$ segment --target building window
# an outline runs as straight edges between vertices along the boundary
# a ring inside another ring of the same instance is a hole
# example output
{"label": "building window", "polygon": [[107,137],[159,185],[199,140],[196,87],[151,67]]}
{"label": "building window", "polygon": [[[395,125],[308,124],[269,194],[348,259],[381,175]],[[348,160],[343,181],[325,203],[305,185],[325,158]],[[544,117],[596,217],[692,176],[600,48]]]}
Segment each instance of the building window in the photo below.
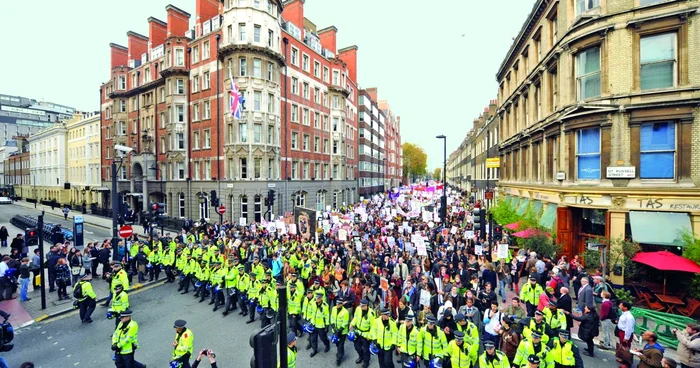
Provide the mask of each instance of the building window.
{"label": "building window", "polygon": [[329,69],[326,67],[324,67],[323,70],[323,78],[324,82],[328,83],[329,81]]}
{"label": "building window", "polygon": [[601,92],[601,72],[600,47],[593,47],[583,51],[576,55],[576,76],[578,100],[584,100],[586,99],[600,96]]}
{"label": "building window", "polygon": [[308,151],[309,149],[309,142],[310,138],[309,135],[305,135],[307,134],[303,135],[302,146],[302,150],[304,151]]}
{"label": "building window", "polygon": [[246,24],[244,23],[239,23],[239,41],[246,41],[246,30],[245,28]]}
{"label": "building window", "polygon": [[320,129],[320,123],[321,125],[320,118],[320,113],[316,112],[314,114],[314,128],[319,129]]}
{"label": "building window", "polygon": [[274,126],[269,125],[267,131],[267,144],[272,145],[274,142],[274,133],[275,129]]}
{"label": "building window", "polygon": [[309,118],[309,110],[305,108],[304,108],[302,112],[302,124],[305,125],[309,126],[310,125]]}
{"label": "building window", "polygon": [[248,178],[247,173],[247,159],[245,158],[240,158],[239,161],[240,171],[241,179],[246,179]]}
{"label": "building window", "polygon": [[204,130],[204,137],[203,148],[211,148],[211,137],[210,130],[208,129],[206,130]]}
{"label": "building window", "polygon": [[309,84],[305,82],[303,85],[302,95],[304,99],[309,99]]}
{"label": "building window", "polygon": [[577,131],[577,145],[576,149],[577,163],[577,178],[585,180],[600,179],[600,146],[600,128],[590,128],[588,129],[582,129]]}
{"label": "building window", "polygon": [[339,71],[334,70],[333,73],[333,85],[340,85],[340,75]]}
{"label": "building window", "polygon": [[193,134],[193,149],[199,149],[200,147],[200,132],[198,131],[194,131]]}
{"label": "building window", "polygon": [[255,179],[259,179],[261,176],[261,171],[262,159],[260,158],[254,158],[254,177]]}
{"label": "building window", "polygon": [[240,217],[243,218],[247,219],[248,215],[248,205],[247,196],[241,196],[240,210],[241,214]]}
{"label": "building window", "polygon": [[274,64],[270,62],[268,62],[267,71],[267,80],[269,81],[273,81],[274,75]]}
{"label": "building window", "polygon": [[299,83],[297,78],[293,77],[292,76],[291,81],[292,86],[291,91],[292,93],[297,95],[299,94],[298,89],[298,85]]}
{"label": "building window", "polygon": [[178,132],[177,134],[176,132],[177,148],[179,150],[184,150],[185,148],[185,144],[184,133]]}
{"label": "building window", "polygon": [[195,121],[195,122],[200,120],[200,107],[199,103],[195,103],[193,106],[193,121]]}
{"label": "building window", "polygon": [[675,176],[675,165],[676,145],[675,124],[668,122],[658,122],[654,123],[646,123],[641,125],[640,138],[640,179],[673,179]]}
{"label": "building window", "polygon": [[205,90],[210,89],[210,73],[207,71],[203,73],[203,85],[202,89]]}
{"label": "building window", "polygon": [[304,162],[302,171],[303,179],[308,180],[309,178],[309,164],[308,162]]}
{"label": "building window", "polygon": [[314,140],[314,152],[318,153],[320,149],[320,139],[319,137],[315,137]]}
{"label": "building window", "polygon": [[294,122],[298,122],[298,106],[294,105],[292,105],[291,117],[291,121]]}
{"label": "building window", "polygon": [[184,66],[184,50],[180,48],[176,48],[178,49],[175,49],[175,66]]}
{"label": "building window", "polygon": [[180,95],[184,94],[185,91],[184,86],[184,80],[182,79],[176,79],[176,93]]}
{"label": "building window", "polygon": [[245,123],[239,123],[239,133],[240,143],[247,143],[247,124]]}
{"label": "building window", "polygon": [[291,64],[298,66],[298,51],[296,48],[292,47],[291,54]]}
{"label": "building window", "polygon": [[208,41],[204,41],[202,45],[202,59],[204,60],[209,58],[210,56],[210,42]]}
{"label": "building window", "polygon": [[179,193],[178,196],[178,217],[183,218],[185,218],[185,197],[184,193]]}
{"label": "building window", "polygon": [[294,132],[292,132],[291,148],[294,149],[298,149],[298,133]]}
{"label": "building window", "polygon": [[126,90],[126,77],[122,75],[121,74],[118,78],[118,89],[121,90]]}
{"label": "building window", "polygon": [[274,163],[274,159],[268,159],[268,168],[267,166],[268,172],[268,179],[272,179],[273,177]]}
{"label": "building window", "polygon": [[268,30],[268,47],[272,48],[273,47],[274,37],[274,32],[272,30]]}
{"label": "building window", "polygon": [[176,109],[175,107],[177,118],[177,122],[182,123],[184,123],[185,119],[184,118],[184,105],[176,105]]}
{"label": "building window", "polygon": [[239,76],[241,77],[245,77],[247,74],[247,63],[246,58],[242,57],[240,58],[239,59],[239,67],[240,65],[239,72]]}
{"label": "building window", "polygon": [[298,161],[292,161],[291,167],[292,175],[292,179],[298,179],[297,172]]}
{"label": "building window", "polygon": [[314,72],[313,70],[314,77],[319,78],[320,74],[320,63],[318,61],[314,61]]}
{"label": "building window", "polygon": [[305,207],[305,198],[306,194],[303,192],[297,192],[295,195],[295,205],[299,207]]}
{"label": "building window", "polygon": [[305,54],[303,55],[302,56],[302,69],[307,72],[309,72],[309,56]]}
{"label": "building window", "polygon": [[204,119],[210,119],[211,113],[210,105],[210,101],[206,100],[208,101],[204,101],[203,118]]}
{"label": "building window", "polygon": [[193,77],[192,88],[192,92],[195,93],[199,91],[199,89],[200,77],[197,75]]}
{"label": "building window", "polygon": [[261,42],[261,26],[257,25],[254,25],[254,42],[258,43]]}
{"label": "building window", "polygon": [[261,143],[262,139],[261,134],[262,136],[262,125],[260,124],[254,124],[254,143],[258,144]]}
{"label": "building window", "polygon": [[262,211],[261,196],[259,195],[255,195],[254,198],[254,221],[258,223],[261,222],[262,218]]}
{"label": "building window", "polygon": [[261,111],[261,106],[262,100],[261,102],[262,96],[262,92],[258,91],[254,91],[254,111]]}
{"label": "building window", "polygon": [[578,16],[596,8],[598,8],[600,4],[600,0],[575,0],[575,9],[576,13],[575,16]]}
{"label": "building window", "polygon": [[208,197],[202,194],[199,194],[203,197],[200,197],[199,210],[199,215],[200,219],[208,219],[209,217],[209,202]]}
{"label": "building window", "polygon": [[191,63],[194,64],[198,63],[199,61],[199,48],[198,46],[194,46],[192,47],[191,58]]}
{"label": "building window", "polygon": [[676,33],[665,33],[642,37],[640,41],[640,56],[641,68],[640,77],[642,90],[674,87],[676,78]]}

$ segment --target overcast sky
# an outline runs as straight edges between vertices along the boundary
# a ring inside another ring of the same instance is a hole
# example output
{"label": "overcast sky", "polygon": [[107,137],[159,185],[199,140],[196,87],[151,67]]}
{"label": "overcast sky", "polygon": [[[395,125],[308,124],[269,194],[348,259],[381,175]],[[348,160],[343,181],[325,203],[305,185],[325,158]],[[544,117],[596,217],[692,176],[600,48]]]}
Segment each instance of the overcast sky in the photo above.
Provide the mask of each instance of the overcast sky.
{"label": "overcast sky", "polygon": [[[442,143],[433,136],[446,134],[448,155],[457,147],[471,127],[474,120],[497,94],[496,71],[534,4],[534,0],[493,0],[489,1],[445,0],[437,2],[440,6],[428,6],[431,2],[396,0],[306,0],[305,14],[319,29],[332,25],[338,28],[337,48],[358,45],[358,81],[361,87],[378,87],[379,98],[389,100],[392,110],[402,118],[402,140],[419,144],[428,153],[428,170],[442,165]],[[75,107],[86,111],[99,110],[99,85],[109,77],[109,43],[114,42],[126,46],[126,32],[131,30],[148,36],[147,18],[153,16],[166,21],[165,5],[172,4],[191,13],[194,22],[195,0],[121,0],[112,7],[105,1],[85,0],[56,1],[52,0],[0,1],[3,55],[0,59],[0,93],[35,98]]]}

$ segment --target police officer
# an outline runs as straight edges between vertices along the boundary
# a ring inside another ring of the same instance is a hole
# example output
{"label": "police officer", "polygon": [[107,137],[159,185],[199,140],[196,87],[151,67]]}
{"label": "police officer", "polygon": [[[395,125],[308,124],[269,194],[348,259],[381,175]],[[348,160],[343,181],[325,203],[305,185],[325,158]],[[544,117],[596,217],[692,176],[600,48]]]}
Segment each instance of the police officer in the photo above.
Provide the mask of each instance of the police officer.
{"label": "police officer", "polygon": [[398,332],[398,329],[395,322],[391,319],[389,310],[383,307],[380,312],[381,315],[373,321],[371,330],[370,332],[371,338],[379,348],[378,357],[380,368],[393,368],[392,354],[395,344],[394,339]]}
{"label": "police officer", "polygon": [[119,319],[120,321],[112,336],[112,344],[111,348],[115,353],[115,366],[118,368],[128,368],[142,366],[142,364],[137,362],[134,356],[135,350],[139,347],[138,342],[138,324],[131,319],[132,311],[127,309],[127,310],[121,312]]}
{"label": "police officer", "polygon": [[407,363],[409,361],[417,361],[417,354],[419,350],[419,344],[422,338],[420,329],[414,325],[414,314],[409,311],[405,318],[405,322],[399,327],[396,339],[397,351],[400,353],[402,365]]}
{"label": "police officer", "polygon": [[129,290],[129,284],[127,272],[122,269],[122,263],[116,262],[112,264],[112,271],[109,275],[110,289],[110,294],[107,299],[101,306],[107,307],[114,296],[115,291],[115,287],[117,284],[121,284],[124,290]]}
{"label": "police officer", "polygon": [[287,333],[287,360],[288,360],[287,364],[287,368],[296,368],[296,361],[297,351],[296,342],[297,336],[292,332]]}
{"label": "police officer", "polygon": [[530,338],[532,332],[537,331],[541,335],[543,343],[547,344],[550,340],[549,336],[554,334],[553,333],[550,328],[544,320],[544,313],[538,310],[535,313],[535,317],[530,319],[529,324],[525,325],[523,329],[522,335],[526,338]]}
{"label": "police officer", "polygon": [[227,274],[225,279],[226,295],[226,302],[225,309],[223,313],[224,317],[232,311],[237,309],[237,300],[239,296],[239,291],[238,286],[241,275],[244,272],[245,266],[238,264],[240,260],[236,259],[231,260],[228,261],[232,264]]}
{"label": "police officer", "polygon": [[122,284],[115,284],[114,289],[115,294],[111,302],[111,307],[109,310],[115,318],[115,326],[118,326],[120,322],[120,318],[119,317],[122,312],[130,308],[128,293],[123,290]]}
{"label": "police officer", "polygon": [[336,305],[332,308],[330,322],[331,331],[338,337],[336,359],[336,365],[340,367],[344,354],[344,345],[348,331],[350,322],[350,315],[349,308],[353,307],[345,301],[344,297],[341,296],[336,299]]}
{"label": "police officer", "polygon": [[537,308],[539,297],[544,291],[541,285],[537,283],[537,278],[535,274],[531,274],[529,277],[529,283],[525,284],[521,289],[520,293],[520,297],[521,301],[525,303],[528,317],[533,317]]}
{"label": "police officer", "polygon": [[551,339],[549,345],[551,351],[550,353],[554,362],[554,367],[557,368],[574,367],[579,368],[583,368],[584,365],[577,346],[569,340],[570,334],[568,330],[560,329],[558,332],[558,338]]}
{"label": "police officer", "polygon": [[179,285],[178,291],[182,291],[181,294],[187,294],[189,291],[189,287],[192,280],[193,274],[196,269],[196,261],[192,259],[191,253],[186,258],[185,264],[183,266],[182,274],[181,279]]}
{"label": "police officer", "polygon": [[483,342],[485,352],[481,354],[478,360],[480,368],[511,368],[509,361],[507,357],[502,351],[496,350],[494,342],[489,340]]}
{"label": "police officer", "polygon": [[448,345],[446,353],[452,368],[470,368],[477,357],[479,345],[475,344],[469,344],[465,342],[465,334],[460,331],[454,331],[454,338]]}
{"label": "police officer", "polygon": [[254,323],[255,317],[256,307],[259,302],[259,295],[262,285],[257,276],[256,273],[251,271],[249,274],[250,280],[250,285],[248,291],[248,299],[250,300],[250,304],[249,313],[250,317],[246,324]]}
{"label": "police officer", "polygon": [[91,316],[95,309],[96,305],[96,295],[94,291],[90,282],[92,279],[91,275],[85,274],[81,279],[76,287],[77,288],[78,284],[81,288],[81,298],[78,299],[79,313],[82,323],[92,323]]}
{"label": "police officer", "polygon": [[536,355],[529,355],[527,359],[527,365],[522,366],[524,367],[531,368],[538,368],[540,367],[541,359]]}
{"label": "police officer", "polygon": [[309,343],[310,341],[312,351],[309,357],[314,357],[318,352],[318,339],[319,337],[325,345],[324,353],[330,351],[330,343],[328,339],[326,328],[329,325],[330,315],[329,305],[325,301],[325,296],[323,292],[316,292],[315,295],[316,302],[311,305],[308,317],[308,322],[314,326],[314,330],[309,335]]}
{"label": "police officer", "polygon": [[427,325],[422,328],[421,333],[422,338],[419,345],[421,348],[419,354],[423,360],[426,368],[430,368],[430,360],[443,357],[447,348],[447,342],[445,333],[436,327],[436,318],[431,314],[426,317]]}
{"label": "police officer", "polygon": [[223,281],[226,273],[222,267],[220,262],[213,262],[212,265],[213,267],[211,273],[211,298],[209,304],[210,305],[214,304],[213,312],[217,312],[216,311],[220,305],[224,305],[225,302],[224,295]]}
{"label": "police officer", "polygon": [[368,368],[370,360],[369,343],[370,331],[372,322],[375,318],[374,310],[368,307],[369,303],[368,299],[362,299],[360,303],[360,307],[355,309],[354,315],[350,325],[350,330],[355,332],[357,336],[354,342],[355,349],[359,356],[355,363],[356,364],[363,363],[362,368]]}
{"label": "police officer", "polygon": [[288,310],[289,320],[289,327],[297,336],[301,336],[302,331],[302,327],[300,322],[301,318],[301,307],[303,295],[303,291],[299,290],[296,283],[288,283],[289,287],[287,290]]}
{"label": "police officer", "polygon": [[193,352],[194,336],[191,330],[185,327],[187,322],[184,320],[176,320],[173,327],[176,333],[175,338],[172,344],[173,348],[172,361],[182,363],[181,368],[190,368],[189,358],[190,358]]}
{"label": "police officer", "polygon": [[519,343],[516,355],[513,361],[513,366],[523,367],[527,365],[528,358],[532,355],[538,356],[541,361],[544,361],[547,367],[553,366],[554,363],[551,354],[549,354],[550,350],[542,340],[542,336],[540,332],[536,331],[532,331],[530,338],[525,338]]}
{"label": "police officer", "polygon": [[[469,321],[463,313],[459,313],[455,315],[455,320],[457,324],[457,331],[464,332],[464,340],[470,345],[478,345],[480,342],[479,334],[479,330],[477,326],[470,320]],[[475,363],[476,358],[474,358]]]}
{"label": "police officer", "polygon": [[238,315],[244,316],[248,315],[248,305],[247,294],[251,284],[249,275],[245,271],[245,266],[240,264],[239,268],[240,276],[237,284],[238,296],[239,305],[241,310]]}

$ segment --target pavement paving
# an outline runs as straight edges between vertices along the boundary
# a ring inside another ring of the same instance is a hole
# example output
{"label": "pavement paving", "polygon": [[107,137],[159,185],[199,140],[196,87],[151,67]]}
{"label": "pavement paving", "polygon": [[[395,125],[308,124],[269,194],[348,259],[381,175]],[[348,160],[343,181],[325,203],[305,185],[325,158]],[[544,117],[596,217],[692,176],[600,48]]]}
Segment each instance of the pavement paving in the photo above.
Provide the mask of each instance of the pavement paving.
{"label": "pavement paving", "polygon": [[[240,368],[249,366],[253,351],[249,344],[249,338],[253,330],[259,327],[259,321],[249,325],[236,312],[224,318],[220,311],[214,312],[208,302],[200,303],[190,294],[182,295],[176,292],[177,288],[174,284],[165,284],[154,287],[146,287],[132,293],[130,300],[134,313],[133,317],[139,324],[139,348],[136,353],[136,359],[150,367],[166,367],[171,357],[174,335],[173,322],[177,319],[185,319],[195,335],[195,353],[204,348],[212,349],[216,354],[219,367],[229,367]],[[59,317],[35,323],[16,332],[14,351],[3,353],[12,368],[29,359],[38,367],[47,368],[112,366],[110,340],[115,321],[104,319],[105,308],[99,306],[92,318],[96,321],[91,324],[81,324],[76,312],[70,312]],[[310,351],[305,350],[307,339],[306,335],[298,340],[299,352],[297,366],[303,368],[335,366],[335,346],[326,354],[322,349],[314,359],[309,357]],[[613,352],[600,351],[594,359],[583,355],[585,367],[590,368],[615,367]],[[358,367],[353,363],[357,356],[350,342],[346,342],[346,355],[340,367]],[[377,360],[373,356],[370,367],[377,367]],[[201,365],[209,367],[207,359]],[[584,349],[582,343],[578,342],[580,349]]]}

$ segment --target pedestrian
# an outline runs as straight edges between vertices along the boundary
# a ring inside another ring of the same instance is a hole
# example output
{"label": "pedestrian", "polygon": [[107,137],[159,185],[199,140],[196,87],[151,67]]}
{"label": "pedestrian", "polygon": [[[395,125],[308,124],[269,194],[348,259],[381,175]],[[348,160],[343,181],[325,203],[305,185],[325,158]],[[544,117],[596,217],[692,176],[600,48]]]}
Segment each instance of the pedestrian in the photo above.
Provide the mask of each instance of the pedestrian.
{"label": "pedestrian", "polygon": [[626,367],[628,368],[632,366],[632,354],[630,354],[630,348],[634,338],[635,318],[630,311],[632,304],[628,302],[621,302],[618,307],[622,313],[618,319],[617,328],[617,336],[619,340],[619,343],[616,349],[616,361],[621,364],[621,367]]}
{"label": "pedestrian", "polygon": [[7,240],[9,237],[9,233],[6,227],[7,226],[3,226],[1,227],[0,228],[0,246],[3,247],[7,247],[8,245]]}
{"label": "pedestrian", "polygon": [[587,344],[587,348],[583,353],[594,358],[594,347],[593,338],[599,335],[599,329],[598,327],[600,322],[595,308],[591,308],[587,306],[584,306],[583,312],[580,316],[572,315],[573,319],[580,322],[578,333],[579,338]]}
{"label": "pedestrian", "polygon": [[[362,363],[363,368],[367,368],[370,362],[369,341],[371,337],[370,330],[372,322],[375,318],[374,310],[369,308],[369,301],[363,298],[360,302],[360,307],[356,308],[350,324],[350,330],[355,331],[356,337],[354,342],[354,347],[358,355],[358,359],[354,360],[356,365]],[[433,317],[433,325],[435,322],[435,318]]]}
{"label": "pedestrian", "polygon": [[48,276],[49,286],[49,292],[55,291],[56,277],[57,279],[56,268],[58,262],[62,257],[57,247],[52,247],[47,255]]}
{"label": "pedestrian", "polygon": [[82,258],[83,267],[85,271],[85,274],[90,275],[92,275],[92,262],[93,264],[91,253],[92,243],[88,243],[88,244],[83,253]]}
{"label": "pedestrian", "polygon": [[539,302],[539,297],[544,291],[541,285],[537,283],[537,277],[534,273],[529,276],[529,282],[523,285],[520,291],[520,298],[522,302],[526,304],[527,317],[534,317],[535,311],[537,310],[537,306]]}
{"label": "pedestrian", "polygon": [[71,273],[72,277],[72,284],[75,285],[80,278],[83,272],[83,260],[82,255],[80,251],[76,249],[75,252],[70,260]]}
{"label": "pedestrian", "polygon": [[191,330],[185,327],[187,322],[184,320],[176,320],[173,327],[176,333],[175,338],[172,344],[173,348],[172,358],[172,362],[182,363],[181,368],[191,368],[189,360],[193,352],[194,336]]}
{"label": "pedestrian", "polygon": [[136,321],[132,320],[132,310],[127,310],[122,312],[119,318],[120,320],[117,327],[113,333],[112,338],[112,344],[111,348],[115,353],[114,359],[116,368],[136,368],[145,367],[144,365],[136,361],[134,356],[135,350],[139,347],[138,340],[138,325]]}
{"label": "pedestrian", "polygon": [[66,220],[68,219],[68,215],[70,210],[68,206],[66,204],[62,210],[64,217],[65,221]]}
{"label": "pedestrian", "polygon": [[33,290],[37,290],[41,286],[39,278],[43,273],[43,269],[42,265],[40,261],[41,260],[40,253],[40,249],[37,247],[34,251],[34,255],[32,259],[31,267],[30,268],[33,274],[32,282],[33,284]]}
{"label": "pedestrian", "polygon": [[23,234],[20,233],[13,239],[11,245],[10,244],[11,250],[15,250],[16,249],[20,254],[24,245]]}
{"label": "pedestrian", "polygon": [[662,368],[676,368],[677,366],[677,362],[674,360],[668,357],[664,357],[662,360]]}
{"label": "pedestrian", "polygon": [[609,299],[611,295],[607,290],[601,292],[602,301],[600,317],[603,336],[599,346],[603,349],[609,350],[613,348],[612,343],[613,333],[618,317],[613,307],[613,302]]}
{"label": "pedestrian", "polygon": [[203,356],[207,356],[208,359],[212,368],[217,368],[216,356],[212,350],[208,349],[202,349],[199,353],[197,357],[190,367],[195,368],[197,368],[199,365],[201,361]]}
{"label": "pedestrian", "polygon": [[684,330],[673,329],[672,331],[678,340],[679,344],[678,345],[677,351],[680,362],[682,368],[696,368],[700,367],[700,325],[696,323],[689,323]]}
{"label": "pedestrian", "polygon": [[85,274],[76,285],[74,289],[74,295],[79,290],[78,297],[79,315],[82,323],[92,323],[91,316],[96,307],[96,295],[91,284],[92,277],[88,274]]}
{"label": "pedestrian", "polygon": [[569,288],[565,286],[560,288],[560,296],[557,302],[557,308],[563,311],[569,312],[569,314],[565,314],[567,324],[565,329],[570,330],[573,326],[573,320],[570,314],[573,310],[572,311],[573,306],[573,302],[569,293]]}
{"label": "pedestrian", "polygon": [[111,254],[110,244],[107,239],[103,244],[101,249],[97,253],[96,257],[98,262],[95,265],[95,271],[93,272],[96,276],[95,277],[101,276],[97,272],[97,267],[100,263],[103,266],[101,275],[102,279],[106,279],[111,270],[109,263],[110,262]]}
{"label": "pedestrian", "polygon": [[511,367],[508,357],[502,352],[496,349],[496,346],[493,341],[488,340],[483,343],[484,348],[484,352],[480,355],[478,360],[479,364],[479,367],[486,368],[507,368]]}
{"label": "pedestrian", "polygon": [[21,264],[19,270],[20,294],[20,300],[22,302],[31,300],[32,299],[27,297],[28,286],[31,279],[29,258],[25,257],[21,259]]}
{"label": "pedestrian", "polygon": [[296,342],[297,338],[294,332],[289,332],[287,335],[287,368],[296,368],[296,361],[297,351]]}
{"label": "pedestrian", "polygon": [[582,368],[584,367],[582,358],[580,356],[578,347],[570,339],[570,331],[562,329],[558,331],[558,338],[551,339],[548,345],[549,349],[554,361],[554,368],[560,368],[571,367]]}
{"label": "pedestrian", "polygon": [[309,357],[314,357],[318,352],[318,339],[320,338],[325,346],[324,352],[328,352],[330,349],[330,345],[327,334],[327,327],[330,322],[330,310],[328,305],[325,301],[325,294],[321,291],[315,293],[315,303],[312,303],[310,307],[310,311],[307,316],[309,323],[314,327],[312,332],[309,335],[309,343],[310,341],[312,351]]}
{"label": "pedestrian", "polygon": [[108,311],[112,316],[114,318],[116,318],[115,325],[118,325],[119,321],[119,317],[122,312],[130,309],[129,295],[124,289],[123,285],[120,283],[114,284],[113,296],[111,300],[111,305]]}
{"label": "pedestrian", "polygon": [[55,267],[55,281],[57,286],[58,296],[58,300],[71,299],[67,292],[67,287],[71,285],[71,274],[70,269],[65,258],[59,258]]}
{"label": "pedestrian", "polygon": [[596,308],[595,307],[595,303],[594,299],[593,290],[589,283],[589,279],[586,277],[581,279],[581,287],[578,292],[577,297],[577,310],[582,311],[586,305],[587,306],[592,309]]}
{"label": "pedestrian", "polygon": [[632,353],[637,356],[640,360],[636,368],[648,368],[661,367],[661,363],[665,349],[657,342],[658,336],[653,331],[647,330],[642,334],[642,338],[645,343],[643,349],[633,349]]}

